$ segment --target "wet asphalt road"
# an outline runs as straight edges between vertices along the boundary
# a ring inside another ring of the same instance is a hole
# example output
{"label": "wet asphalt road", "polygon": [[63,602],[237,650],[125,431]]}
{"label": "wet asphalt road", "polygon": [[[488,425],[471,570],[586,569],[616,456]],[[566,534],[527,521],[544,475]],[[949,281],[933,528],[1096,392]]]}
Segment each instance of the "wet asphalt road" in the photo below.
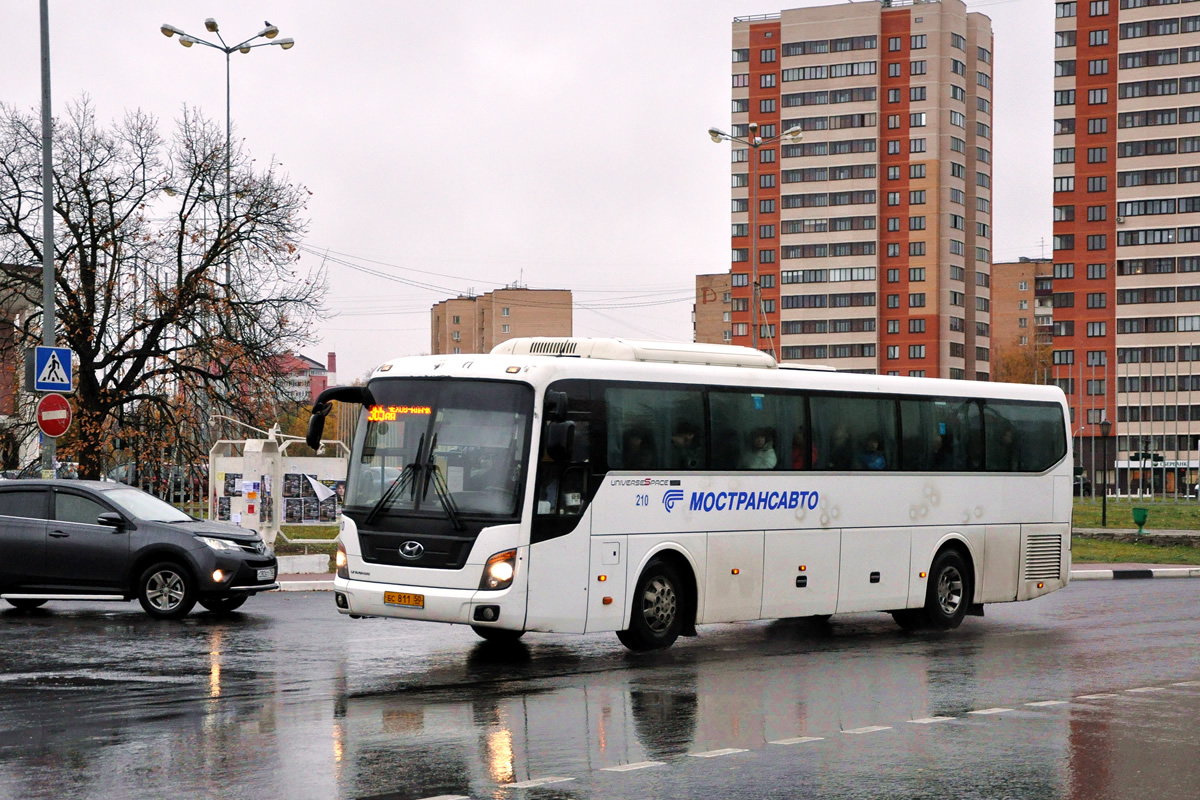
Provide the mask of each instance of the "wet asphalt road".
{"label": "wet asphalt road", "polygon": [[883,614],[848,615],[823,626],[804,621],[709,626],[662,654],[627,653],[611,634],[585,637],[528,634],[517,649],[485,645],[467,628],[342,618],[333,611],[330,593],[260,595],[228,619],[195,612],[182,623],[155,623],[132,604],[51,604],[39,613],[0,612],[0,798],[422,798],[443,795],[501,798],[1100,798],[1200,796],[1200,580],[1089,581],[1031,603],[988,607],[988,615],[948,634],[904,634]]}

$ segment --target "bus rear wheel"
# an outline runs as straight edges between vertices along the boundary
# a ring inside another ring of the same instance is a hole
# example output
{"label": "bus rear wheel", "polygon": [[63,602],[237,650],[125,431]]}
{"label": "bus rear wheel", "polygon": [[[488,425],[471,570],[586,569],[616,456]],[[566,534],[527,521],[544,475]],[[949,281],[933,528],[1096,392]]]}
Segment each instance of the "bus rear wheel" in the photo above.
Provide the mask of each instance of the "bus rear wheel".
{"label": "bus rear wheel", "polygon": [[656,559],[650,562],[640,576],[635,588],[629,629],[617,632],[618,639],[630,650],[641,651],[668,648],[679,637],[683,623],[682,582],[677,571],[670,563]]}
{"label": "bus rear wheel", "polygon": [[918,609],[909,609],[893,612],[894,619],[905,630],[924,628],[936,630],[948,630],[956,628],[961,624],[969,608],[973,594],[973,589],[966,562],[958,551],[950,549],[939,553],[930,568],[925,607]]}
{"label": "bus rear wheel", "polygon": [[472,625],[472,629],[475,633],[486,641],[500,643],[512,643],[517,641],[524,635],[524,631],[513,630],[482,626]]}

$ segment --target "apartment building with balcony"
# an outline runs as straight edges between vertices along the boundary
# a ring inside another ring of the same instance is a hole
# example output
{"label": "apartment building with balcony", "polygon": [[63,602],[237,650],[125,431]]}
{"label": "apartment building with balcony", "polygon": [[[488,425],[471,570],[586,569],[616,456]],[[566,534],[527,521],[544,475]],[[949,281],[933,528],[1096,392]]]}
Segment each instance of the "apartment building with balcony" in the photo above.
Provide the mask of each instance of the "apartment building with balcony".
{"label": "apartment building with balcony", "polygon": [[[886,0],[811,7],[734,20],[732,70],[732,247],[731,294],[732,342],[771,352],[783,361],[823,362],[842,370],[920,376],[988,379],[990,368],[992,34],[989,17],[968,11],[961,0]],[[799,143],[777,139],[794,127],[803,131]],[[756,136],[763,141],[756,147],[735,140]]]}
{"label": "apartment building with balcony", "polygon": [[[1094,446],[1105,418],[1114,424],[1117,476],[1108,475],[1109,484],[1171,492],[1195,487],[1200,439],[1200,398],[1191,392],[1200,388],[1200,152],[1200,4],[1159,0],[1083,0],[1055,3],[1054,162],[1054,364],[1058,379],[1070,399],[1078,451]],[[1144,453],[1171,468],[1144,470]]]}
{"label": "apartment building with balcony", "polygon": [[992,342],[992,369],[995,380],[1049,383],[1052,377],[1049,373],[1053,325],[1053,290],[1052,263],[1050,259],[1023,258],[1013,262],[995,262],[992,266],[991,294]]}

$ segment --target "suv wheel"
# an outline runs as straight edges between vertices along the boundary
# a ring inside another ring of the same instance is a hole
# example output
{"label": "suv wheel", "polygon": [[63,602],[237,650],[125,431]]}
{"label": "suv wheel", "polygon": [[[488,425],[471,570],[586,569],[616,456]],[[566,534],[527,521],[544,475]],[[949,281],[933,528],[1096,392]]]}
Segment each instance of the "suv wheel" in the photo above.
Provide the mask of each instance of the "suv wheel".
{"label": "suv wheel", "polygon": [[153,564],[142,573],[137,585],[137,597],[145,612],[153,617],[161,619],[173,619],[182,617],[189,613],[196,603],[196,583],[189,572],[177,563],[168,561]]}

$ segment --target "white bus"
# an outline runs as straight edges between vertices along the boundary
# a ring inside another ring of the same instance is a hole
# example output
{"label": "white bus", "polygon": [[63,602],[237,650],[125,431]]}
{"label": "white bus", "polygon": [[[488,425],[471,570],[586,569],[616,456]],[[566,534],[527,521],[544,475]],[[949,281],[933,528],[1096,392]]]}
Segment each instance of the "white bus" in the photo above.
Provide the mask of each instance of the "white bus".
{"label": "white bus", "polygon": [[990,603],[1032,599],[1065,586],[1069,578],[1072,468],[1066,399],[1057,387],[876,376],[781,367],[768,355],[740,347],[598,339],[510,339],[488,354],[409,357],[385,363],[364,386],[328,388],[315,403],[308,439],[318,443],[331,399],[363,405],[350,459],[345,509],[338,545],[335,601],[342,614],[469,624],[485,640],[514,640],[527,631],[578,633],[613,631],[632,650],[663,648],[705,623],[874,611],[890,612],[902,627],[952,628]]}

